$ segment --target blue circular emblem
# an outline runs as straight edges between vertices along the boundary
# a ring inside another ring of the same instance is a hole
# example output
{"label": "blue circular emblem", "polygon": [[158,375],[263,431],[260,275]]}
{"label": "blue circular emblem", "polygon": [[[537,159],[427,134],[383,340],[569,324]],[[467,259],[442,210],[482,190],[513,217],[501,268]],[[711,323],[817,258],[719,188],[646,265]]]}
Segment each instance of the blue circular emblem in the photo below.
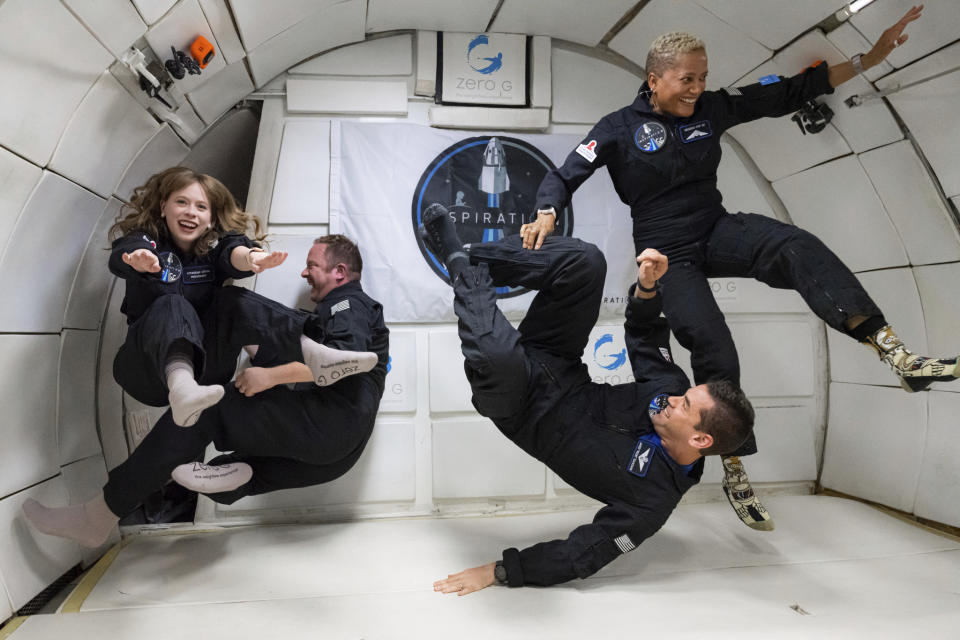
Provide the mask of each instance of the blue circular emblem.
{"label": "blue circular emblem", "polygon": [[166,252],[159,255],[161,269],[160,276],[161,280],[165,283],[175,282],[180,279],[182,272],[182,264],[177,255],[171,252]]}
{"label": "blue circular emblem", "polygon": [[[489,45],[489,38],[484,34],[480,34],[473,39],[469,44],[467,50],[467,61],[470,67],[481,74],[488,75],[497,71],[503,66],[503,52],[498,52],[493,56],[485,56],[484,53],[490,53],[484,49]],[[482,44],[482,48],[478,49]]]}
{"label": "blue circular emblem", "polygon": [[646,121],[635,131],[635,143],[640,150],[646,153],[652,153],[657,151],[665,144],[667,137],[667,131],[661,123],[654,121]]}

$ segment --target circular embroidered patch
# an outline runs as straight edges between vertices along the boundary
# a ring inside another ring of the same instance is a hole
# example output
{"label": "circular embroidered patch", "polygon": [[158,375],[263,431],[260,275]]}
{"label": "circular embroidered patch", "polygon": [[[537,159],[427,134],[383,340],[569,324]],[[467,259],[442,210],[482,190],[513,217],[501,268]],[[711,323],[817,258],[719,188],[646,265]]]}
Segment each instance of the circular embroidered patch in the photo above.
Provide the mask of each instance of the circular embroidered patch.
{"label": "circular embroidered patch", "polygon": [[646,121],[635,131],[635,142],[639,149],[646,153],[652,153],[657,151],[665,144],[667,137],[667,133],[665,128],[661,123],[654,121]]}
{"label": "circular embroidered patch", "polygon": [[160,254],[161,280],[166,283],[174,282],[181,278],[183,268],[181,262],[177,255],[171,252]]}

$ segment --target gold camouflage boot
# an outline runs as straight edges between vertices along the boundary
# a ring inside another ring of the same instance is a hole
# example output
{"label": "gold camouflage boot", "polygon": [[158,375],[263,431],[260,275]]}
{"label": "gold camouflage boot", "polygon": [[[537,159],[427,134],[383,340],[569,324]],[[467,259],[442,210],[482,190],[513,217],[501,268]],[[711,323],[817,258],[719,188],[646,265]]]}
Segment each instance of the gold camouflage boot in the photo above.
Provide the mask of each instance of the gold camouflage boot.
{"label": "gold camouflage boot", "polygon": [[724,471],[724,477],[722,481],[722,488],[734,510],[743,523],[755,530],[770,531],[774,529],[773,520],[755,494],[739,457],[735,456],[724,456],[722,460]]}
{"label": "gold camouflage boot", "polygon": [[934,382],[943,381],[951,381],[960,376],[957,357],[950,359],[938,359],[914,355],[898,337],[890,325],[886,325],[868,337],[863,343],[873,348],[877,353],[882,361],[889,365],[900,379],[902,387],[909,392],[921,391]]}

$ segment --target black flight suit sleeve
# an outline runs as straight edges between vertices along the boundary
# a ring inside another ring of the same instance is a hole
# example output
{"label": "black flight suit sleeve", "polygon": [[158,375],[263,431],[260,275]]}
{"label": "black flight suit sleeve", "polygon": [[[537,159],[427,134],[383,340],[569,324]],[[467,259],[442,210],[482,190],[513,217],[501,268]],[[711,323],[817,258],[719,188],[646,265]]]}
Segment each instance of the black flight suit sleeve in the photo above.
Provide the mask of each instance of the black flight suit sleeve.
{"label": "black flight suit sleeve", "polygon": [[234,249],[241,246],[251,248],[261,246],[243,234],[234,232],[229,232],[220,237],[216,249],[218,253],[215,259],[215,267],[219,283],[229,278],[236,279],[244,278],[253,275],[253,272],[248,270],[239,270],[234,267],[231,262],[231,255]]}
{"label": "black flight suit sleeve", "polygon": [[736,88],[705,93],[703,96],[716,103],[710,106],[718,113],[714,121],[721,131],[741,123],[752,121],[764,117],[779,117],[795,112],[807,101],[824,94],[833,94],[834,88],[830,85],[827,63],[821,63],[789,78],[779,77],[779,81],[767,84],[756,83]]}
{"label": "black flight suit sleeve", "polygon": [[[349,306],[336,312],[325,326],[325,334],[322,341],[326,346],[340,350],[363,351],[370,351],[373,340],[373,333],[374,329],[371,320],[377,310],[369,310],[358,297],[351,296],[333,304],[334,309],[345,300]],[[335,297],[330,301],[336,301]]]}
{"label": "black flight suit sleeve", "polygon": [[114,240],[112,244],[108,265],[110,271],[113,275],[125,279],[140,279],[150,277],[155,277],[155,274],[141,273],[123,261],[122,257],[124,253],[131,253],[139,249],[146,249],[157,255],[156,244],[152,238],[142,231],[135,231]]}
{"label": "black flight suit sleeve", "polygon": [[519,551],[514,547],[503,552],[503,563],[507,573],[507,584],[512,587],[527,585],[547,586],[590,576],[625,552],[634,548],[661,528],[672,512],[679,498],[670,494],[651,491],[645,493],[643,503],[633,505],[618,503],[605,506],[596,515],[592,523],[575,528],[566,539],[539,543]]}
{"label": "black flight suit sleeve", "polygon": [[616,134],[605,118],[593,127],[578,148],[588,146],[592,142],[597,143],[585,152],[589,155],[590,151],[597,154],[592,162],[576,150],[570,153],[561,167],[552,170],[545,176],[538,189],[536,204],[537,210],[552,207],[558,212],[568,204],[575,190],[600,167],[606,164],[615,151],[617,144]]}
{"label": "black flight suit sleeve", "polygon": [[662,310],[662,298],[659,293],[650,299],[641,299],[634,296],[636,283],[629,288],[625,324],[625,342],[636,382],[645,382],[654,380],[675,381],[680,385],[677,389],[687,389],[690,385],[687,377],[680,367],[673,362],[669,340],[670,333],[669,326],[665,318],[659,317]]}

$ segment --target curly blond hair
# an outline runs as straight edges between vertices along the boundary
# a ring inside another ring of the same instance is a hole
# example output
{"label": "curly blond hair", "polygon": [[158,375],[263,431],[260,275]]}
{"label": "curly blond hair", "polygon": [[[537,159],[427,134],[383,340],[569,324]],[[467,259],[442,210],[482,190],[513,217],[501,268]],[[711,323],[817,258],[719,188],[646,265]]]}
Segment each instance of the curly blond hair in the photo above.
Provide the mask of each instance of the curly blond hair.
{"label": "curly blond hair", "polygon": [[645,69],[648,74],[653,73],[661,77],[664,72],[674,66],[679,56],[698,50],[705,50],[705,43],[698,36],[685,32],[675,31],[662,34],[653,41],[647,56]]}
{"label": "curly blond hair", "polygon": [[135,230],[140,230],[153,237],[170,239],[170,233],[161,216],[161,206],[172,194],[197,182],[204,191],[210,206],[212,227],[198,239],[193,251],[198,255],[207,254],[221,234],[228,232],[247,233],[252,230],[254,239],[259,241],[265,238],[261,222],[257,216],[244,212],[239,206],[230,191],[218,180],[208,175],[196,172],[186,167],[179,166],[169,168],[150,177],[145,184],[135,189],[129,203],[123,207],[108,233],[108,239],[112,241]]}

